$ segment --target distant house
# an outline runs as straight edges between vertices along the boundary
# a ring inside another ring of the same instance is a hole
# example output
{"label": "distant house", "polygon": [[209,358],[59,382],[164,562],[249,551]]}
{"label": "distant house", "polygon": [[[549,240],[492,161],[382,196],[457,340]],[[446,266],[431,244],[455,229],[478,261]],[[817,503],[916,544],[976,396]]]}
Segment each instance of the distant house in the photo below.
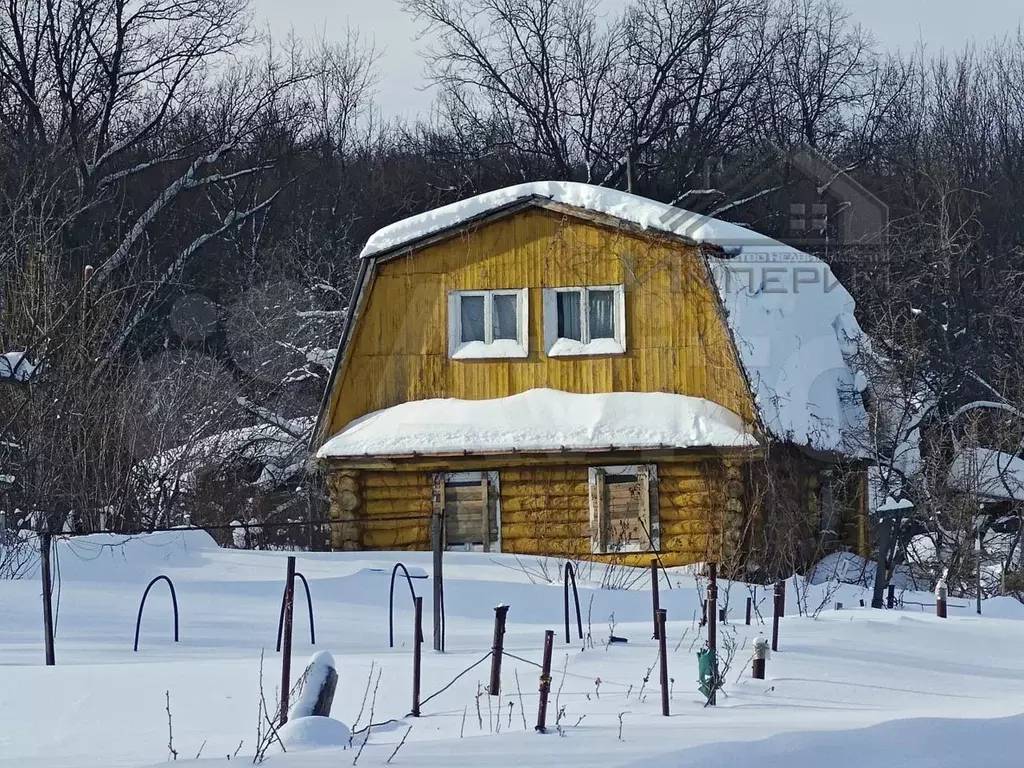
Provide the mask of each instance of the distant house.
{"label": "distant house", "polygon": [[785,156],[794,173],[793,185],[789,192],[789,213],[785,241],[792,245],[813,246],[826,242],[849,247],[868,246],[878,251],[884,247],[888,236],[889,213],[886,205],[858,181],[811,147],[803,146]]}
{"label": "distant house", "polygon": [[[430,549],[434,534],[449,548],[579,557],[645,564],[655,555],[667,566],[715,560],[744,569],[764,555],[758,543],[779,524],[774,512],[783,495],[800,510],[802,537],[830,535],[831,546],[867,549],[863,379],[852,366],[860,333],[852,300],[823,263],[746,229],[614,190],[570,183],[542,182],[500,189],[398,222],[374,234],[364,248],[354,296],[313,439],[315,454],[326,470],[331,494],[332,546],[337,549]],[[790,457],[797,474],[785,487],[764,485],[765,467],[782,456]]]}

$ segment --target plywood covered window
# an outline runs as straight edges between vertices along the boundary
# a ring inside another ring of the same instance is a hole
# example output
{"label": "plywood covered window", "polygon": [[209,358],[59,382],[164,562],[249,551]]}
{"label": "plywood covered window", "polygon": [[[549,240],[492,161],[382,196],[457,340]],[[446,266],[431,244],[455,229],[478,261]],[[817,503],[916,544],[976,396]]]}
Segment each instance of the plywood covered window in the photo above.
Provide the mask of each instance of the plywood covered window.
{"label": "plywood covered window", "polygon": [[546,353],[552,357],[609,354],[623,354],[626,347],[625,322],[625,298],[623,285],[574,287],[545,289],[544,294],[544,332]]}
{"label": "plywood covered window", "polygon": [[467,472],[440,474],[435,477],[436,497],[442,501],[435,513],[443,515],[444,542],[447,549],[478,551],[500,551],[500,491],[498,483],[498,472]]}
{"label": "plywood covered window", "polygon": [[660,547],[660,532],[657,503],[657,473],[655,465],[629,465],[625,466],[591,467],[589,471],[591,546],[593,553],[642,552],[657,552]]}
{"label": "plywood covered window", "polygon": [[528,303],[528,289],[511,289],[513,290],[454,291],[449,294],[449,354],[452,359],[522,358],[528,357],[528,335],[527,331]]}

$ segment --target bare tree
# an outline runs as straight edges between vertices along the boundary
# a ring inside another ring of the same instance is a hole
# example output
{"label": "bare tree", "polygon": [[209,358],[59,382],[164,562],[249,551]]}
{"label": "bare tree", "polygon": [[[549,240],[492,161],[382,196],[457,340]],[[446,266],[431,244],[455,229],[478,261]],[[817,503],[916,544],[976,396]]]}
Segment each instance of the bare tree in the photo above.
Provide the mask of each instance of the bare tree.
{"label": "bare tree", "polygon": [[603,20],[590,0],[405,0],[404,7],[422,21],[437,41],[426,53],[430,73],[441,88],[443,116],[453,127],[491,136],[490,146],[511,148],[513,155],[528,162],[519,169],[525,175],[540,171],[559,178],[620,185],[634,164],[637,177],[663,168],[667,152],[690,175],[693,163],[718,148],[724,136],[742,131],[739,118],[751,98],[755,76],[767,59],[767,4],[758,0],[642,0],[627,7],[622,15]]}

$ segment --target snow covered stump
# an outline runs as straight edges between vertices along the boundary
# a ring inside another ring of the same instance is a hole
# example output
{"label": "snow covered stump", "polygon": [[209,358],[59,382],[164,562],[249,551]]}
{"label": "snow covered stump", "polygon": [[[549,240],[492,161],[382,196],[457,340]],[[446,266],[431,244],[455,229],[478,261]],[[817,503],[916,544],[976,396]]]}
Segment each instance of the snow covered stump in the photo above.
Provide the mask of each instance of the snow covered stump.
{"label": "snow covered stump", "polygon": [[351,740],[351,731],[345,723],[329,717],[338,680],[334,658],[327,651],[319,651],[311,657],[302,675],[293,688],[287,722],[278,729],[279,743],[284,751],[294,752],[327,747],[347,747]]}
{"label": "snow covered stump", "polygon": [[289,720],[312,716],[329,717],[338,681],[338,675],[333,657],[327,651],[319,651],[311,657],[303,673],[293,690],[293,702],[288,711]]}

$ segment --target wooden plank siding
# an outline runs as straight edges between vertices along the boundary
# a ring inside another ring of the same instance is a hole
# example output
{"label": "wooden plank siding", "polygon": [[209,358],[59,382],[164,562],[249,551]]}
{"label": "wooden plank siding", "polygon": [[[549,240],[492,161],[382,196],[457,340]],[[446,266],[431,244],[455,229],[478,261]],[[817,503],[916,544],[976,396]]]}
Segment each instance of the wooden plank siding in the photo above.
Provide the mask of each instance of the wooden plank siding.
{"label": "wooden plank siding", "polygon": [[[499,470],[501,507],[502,552],[511,553],[578,557],[623,563],[647,564],[651,554],[591,555],[587,464],[565,466],[541,465]],[[715,480],[710,487],[708,479],[720,477],[719,458],[693,458],[682,455],[676,459],[658,461],[658,493],[661,536],[660,559],[667,567],[711,559],[709,532],[714,529],[723,489]],[[393,471],[367,471],[362,473],[364,513],[360,542],[364,549],[429,549],[432,479],[433,471],[408,469]]]}
{"label": "wooden plank siding", "polygon": [[[377,266],[342,369],[333,390],[327,434],[334,434],[354,419],[369,412],[413,400],[443,397],[474,399],[504,397],[540,386],[572,392],[659,391],[702,397],[724,405],[752,424],[756,422],[753,403],[704,263],[694,246],[606,227],[535,208],[494,222]],[[548,358],[543,351],[542,290],[546,287],[624,284],[626,299],[626,354],[593,357]],[[447,294],[454,290],[529,288],[528,359],[450,360],[448,354]]]}

